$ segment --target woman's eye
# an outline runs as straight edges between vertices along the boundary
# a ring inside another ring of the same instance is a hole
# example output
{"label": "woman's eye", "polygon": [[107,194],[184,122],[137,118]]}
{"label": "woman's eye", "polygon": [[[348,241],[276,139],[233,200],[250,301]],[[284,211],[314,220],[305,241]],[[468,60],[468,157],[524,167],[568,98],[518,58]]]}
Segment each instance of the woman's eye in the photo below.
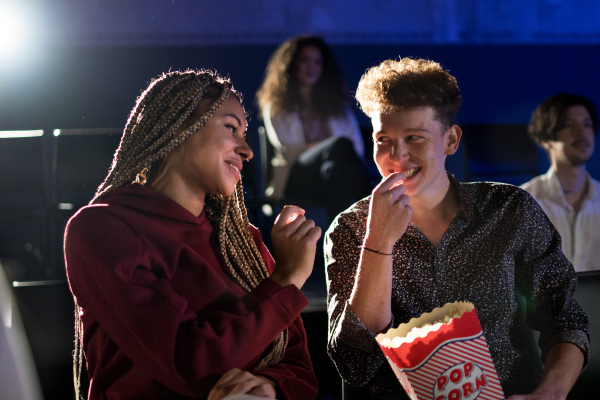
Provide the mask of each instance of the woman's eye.
{"label": "woman's eye", "polygon": [[233,132],[237,131],[236,130],[236,127],[232,125],[228,124],[226,124],[226,127]]}

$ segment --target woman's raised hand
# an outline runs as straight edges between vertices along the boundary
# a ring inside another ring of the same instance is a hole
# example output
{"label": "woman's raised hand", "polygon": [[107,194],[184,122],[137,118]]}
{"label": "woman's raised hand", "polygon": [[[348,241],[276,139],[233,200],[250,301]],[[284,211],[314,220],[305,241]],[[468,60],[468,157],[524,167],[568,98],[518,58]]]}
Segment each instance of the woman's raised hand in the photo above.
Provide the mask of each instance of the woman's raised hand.
{"label": "woman's raised hand", "polygon": [[410,198],[406,193],[406,188],[402,183],[406,178],[404,174],[400,173],[393,173],[388,176],[373,190],[369,207],[369,212],[366,235],[364,245],[368,247],[384,253],[392,253],[394,244],[399,240],[406,230],[412,218],[413,210],[409,203]]}
{"label": "woman's raised hand", "polygon": [[305,219],[303,208],[295,206],[285,206],[277,218],[271,233],[274,257],[276,266],[271,278],[283,286],[294,284],[300,289],[311,274],[314,263],[317,242],[321,235],[321,228],[315,225],[314,221]]}
{"label": "woman's raised hand", "polygon": [[219,400],[237,394],[249,394],[261,397],[270,398],[274,399],[276,395],[275,384],[273,381],[262,376],[254,375],[252,373],[238,369],[232,369],[224,374],[210,392],[207,400]]}

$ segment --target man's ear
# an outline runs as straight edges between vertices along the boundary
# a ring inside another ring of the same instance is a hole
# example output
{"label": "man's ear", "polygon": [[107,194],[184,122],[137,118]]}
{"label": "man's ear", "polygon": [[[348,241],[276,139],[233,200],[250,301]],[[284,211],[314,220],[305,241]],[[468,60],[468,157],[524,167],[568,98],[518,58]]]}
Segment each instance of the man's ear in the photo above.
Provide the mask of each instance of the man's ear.
{"label": "man's ear", "polygon": [[454,124],[449,129],[446,133],[445,144],[445,149],[444,154],[448,155],[452,155],[457,151],[462,135],[462,131],[458,125]]}
{"label": "man's ear", "polygon": [[550,141],[540,141],[540,144],[545,151],[548,152],[552,147],[552,145]]}

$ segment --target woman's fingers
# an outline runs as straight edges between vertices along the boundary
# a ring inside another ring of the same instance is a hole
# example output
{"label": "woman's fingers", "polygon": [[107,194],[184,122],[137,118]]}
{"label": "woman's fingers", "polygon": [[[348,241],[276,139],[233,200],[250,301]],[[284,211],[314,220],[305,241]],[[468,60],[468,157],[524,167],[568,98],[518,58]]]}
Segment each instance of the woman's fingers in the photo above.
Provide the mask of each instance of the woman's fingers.
{"label": "woman's fingers", "polygon": [[299,239],[305,237],[309,230],[316,226],[313,220],[305,220],[300,224],[299,224],[292,234],[291,236],[294,236]]}
{"label": "woman's fingers", "polygon": [[275,398],[275,390],[274,383],[268,379],[260,376],[254,375],[249,372],[236,369],[232,369],[224,374],[215,385],[208,396],[208,400],[219,400],[225,397],[237,394],[243,394],[250,393],[271,398]]}
{"label": "woman's fingers", "polygon": [[305,211],[301,207],[296,206],[285,205],[273,224],[277,227],[281,227],[285,226],[289,224],[293,224],[297,220],[299,216],[304,216]]}

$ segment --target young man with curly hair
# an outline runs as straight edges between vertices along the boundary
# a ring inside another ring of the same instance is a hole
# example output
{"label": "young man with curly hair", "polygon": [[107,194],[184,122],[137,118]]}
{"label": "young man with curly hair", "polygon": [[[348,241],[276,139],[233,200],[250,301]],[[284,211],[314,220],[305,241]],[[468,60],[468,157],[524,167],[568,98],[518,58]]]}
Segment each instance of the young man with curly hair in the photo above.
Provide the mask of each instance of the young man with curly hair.
{"label": "young man with curly hair", "polygon": [[[565,399],[588,357],[589,345],[587,318],[572,296],[576,281],[575,271],[561,251],[560,237],[534,199],[524,190],[510,185],[491,183],[460,183],[445,171],[445,159],[456,152],[463,132],[453,121],[461,105],[461,93],[455,78],[437,63],[426,60],[405,58],[397,61],[389,60],[368,70],[361,79],[355,96],[373,124],[374,157],[383,179],[370,195],[338,216],[326,234],[325,251],[328,279],[329,353],[343,378],[352,385],[367,387],[374,399],[408,399],[375,340],[376,335],[444,304],[459,300],[472,302],[476,309],[505,394],[509,399]],[[519,319],[524,311],[530,327],[540,332],[539,343],[545,363],[543,373],[539,372],[528,350],[526,336]],[[516,298],[517,290],[526,298],[527,310],[521,309]]]}

